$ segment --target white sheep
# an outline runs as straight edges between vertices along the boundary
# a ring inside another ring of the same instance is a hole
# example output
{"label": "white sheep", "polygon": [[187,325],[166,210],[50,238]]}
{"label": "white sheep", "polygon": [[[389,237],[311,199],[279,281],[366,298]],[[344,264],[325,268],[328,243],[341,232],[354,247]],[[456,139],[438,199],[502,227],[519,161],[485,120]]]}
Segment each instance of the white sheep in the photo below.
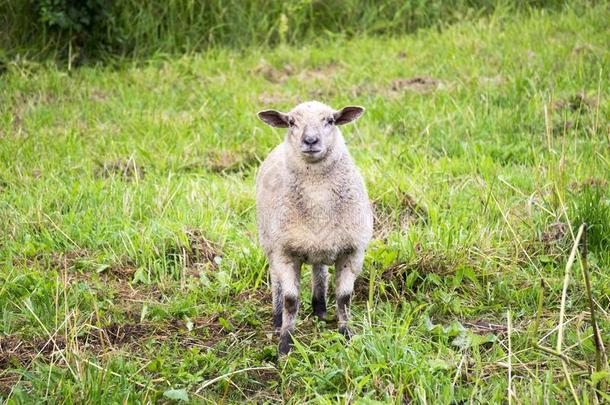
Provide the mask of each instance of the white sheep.
{"label": "white sheep", "polygon": [[313,101],[300,104],[287,114],[272,109],[257,113],[261,120],[273,127],[288,128],[285,140],[272,151],[260,167],[256,183],[256,199],[259,239],[269,263],[272,285],[274,327],[280,336],[279,354],[290,352],[299,304],[300,271],[303,263],[312,264],[312,305],[314,314],[322,320],[326,315],[326,298],[328,282],[328,265],[334,265],[336,270],[336,297],[339,332],[348,339],[352,336],[348,325],[350,301],[355,280],[362,268],[365,250],[372,236],[373,216],[365,185],[346,147],[338,126],[354,121],[365,111],[362,107],[350,106],[337,111],[322,103]]}

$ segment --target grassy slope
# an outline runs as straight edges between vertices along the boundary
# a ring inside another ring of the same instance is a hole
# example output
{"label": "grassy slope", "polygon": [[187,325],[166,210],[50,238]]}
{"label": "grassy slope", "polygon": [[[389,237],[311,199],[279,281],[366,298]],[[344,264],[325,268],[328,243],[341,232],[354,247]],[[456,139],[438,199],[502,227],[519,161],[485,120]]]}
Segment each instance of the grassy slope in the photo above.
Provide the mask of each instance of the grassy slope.
{"label": "grassy slope", "polygon": [[[497,14],[483,20],[396,39],[363,39],[305,47],[239,53],[220,51],[173,60],[156,59],[114,68],[84,68],[71,72],[19,61],[0,80],[0,233],[0,311],[0,396],[11,400],[65,402],[152,401],[171,388],[185,388],[193,401],[370,399],[448,403],[452,401],[505,401],[509,372],[507,310],[512,313],[512,387],[517,401],[575,401],[558,360],[532,348],[528,336],[554,348],[564,268],[571,240],[568,223],[575,216],[609,226],[604,180],[609,178],[608,27],[609,9],[599,8],[523,18]],[[253,184],[257,163],[283,136],[257,122],[254,112],[267,106],[286,109],[310,97],[338,106],[353,102],[367,107],[366,116],[344,133],[378,210],[380,239],[372,244],[355,300],[354,321],[360,335],[345,349],[332,324],[316,326],[309,316],[309,288],[304,288],[297,351],[274,367],[275,341],[270,335],[270,303],[264,258],[256,243]],[[568,293],[564,347],[569,357],[592,364],[595,354],[581,273],[576,265]],[[598,317],[606,336],[610,329],[609,242],[602,236],[590,259]],[[571,381],[578,399],[591,398],[590,378],[570,364]],[[262,366],[267,368],[236,373],[195,392],[206,381],[233,371]],[[420,76],[440,81],[430,85],[396,81]],[[417,216],[408,195],[423,207]],[[543,311],[536,309],[543,290]]]}

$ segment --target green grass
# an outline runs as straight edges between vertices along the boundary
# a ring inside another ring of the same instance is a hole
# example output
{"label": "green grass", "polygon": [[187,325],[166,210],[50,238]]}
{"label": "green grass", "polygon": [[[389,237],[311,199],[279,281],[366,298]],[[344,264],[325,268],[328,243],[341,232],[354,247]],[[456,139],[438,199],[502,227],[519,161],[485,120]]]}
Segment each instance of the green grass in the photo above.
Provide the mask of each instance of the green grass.
{"label": "green grass", "polygon": [[[591,373],[534,347],[556,348],[565,267],[577,228],[583,220],[591,224],[588,261],[597,318],[608,350],[610,329],[610,262],[607,233],[610,226],[609,65],[610,11],[605,3],[594,7],[515,14],[499,11],[487,17],[392,39],[362,37],[303,46],[241,52],[217,49],[198,55],[152,59],[68,71],[18,58],[7,65],[0,84],[0,398],[8,403],[161,402],[186,395],[194,402],[320,402],[508,403],[509,369],[513,403],[589,403],[610,401],[608,373]],[[285,109],[312,97],[338,107],[350,103],[366,106],[366,115],[343,133],[367,184],[378,214],[377,239],[371,244],[354,300],[353,321],[358,334],[346,348],[334,324],[316,325],[310,315],[309,271],[304,271],[303,298],[295,352],[276,362],[266,261],[256,241],[253,182],[258,164],[284,135],[261,124],[254,113],[266,107]],[[595,349],[580,260],[576,261],[568,287],[562,352],[573,361],[594,365]]]}

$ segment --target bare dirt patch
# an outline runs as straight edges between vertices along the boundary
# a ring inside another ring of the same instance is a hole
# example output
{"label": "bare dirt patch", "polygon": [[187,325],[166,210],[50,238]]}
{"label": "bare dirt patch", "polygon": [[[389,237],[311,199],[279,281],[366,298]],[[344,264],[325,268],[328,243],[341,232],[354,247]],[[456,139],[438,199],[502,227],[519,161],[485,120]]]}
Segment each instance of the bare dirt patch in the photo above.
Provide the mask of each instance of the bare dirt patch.
{"label": "bare dirt patch", "polygon": [[[464,263],[465,259],[464,260],[460,254],[455,257],[449,257],[442,252],[431,250],[425,250],[420,246],[416,246],[417,255],[415,259],[407,262],[398,261],[382,270],[379,280],[387,286],[392,286],[385,289],[386,293],[390,299],[402,299],[403,296],[412,294],[413,290],[417,290],[424,278],[428,274],[433,274],[443,277],[454,273],[458,267]],[[366,276],[362,276],[357,280],[355,288],[355,295],[361,299],[368,297],[370,279]],[[410,286],[407,284],[408,276],[415,272],[419,275],[415,281],[411,281]]]}
{"label": "bare dirt patch", "polygon": [[282,402],[282,396],[279,388],[279,384],[275,383],[273,387],[269,386],[273,382],[279,382],[279,370],[273,368],[261,369],[249,371],[250,381],[243,389],[247,395],[247,399],[249,403],[269,403],[270,401],[277,402]]}
{"label": "bare dirt patch", "polygon": [[585,53],[590,53],[595,51],[595,48],[590,44],[586,43],[575,47],[573,48],[572,53],[577,55]]}
{"label": "bare dirt patch", "polygon": [[594,188],[598,188],[601,190],[608,190],[608,180],[601,178],[588,178],[581,181],[573,182],[569,184],[569,189],[574,192],[581,192],[586,189]]}
{"label": "bare dirt patch", "polygon": [[284,83],[290,76],[294,74],[295,70],[293,66],[289,64],[284,64],[281,68],[277,68],[270,64],[264,60],[260,60],[259,64],[250,72],[256,75],[261,76],[266,80],[272,83]]}
{"label": "bare dirt patch", "polygon": [[124,257],[118,262],[113,264],[106,270],[101,274],[107,275],[119,280],[127,280],[129,281],[133,279],[133,277],[137,270],[136,264],[128,257]]}
{"label": "bare dirt patch", "polygon": [[262,77],[270,83],[281,84],[293,77],[301,81],[309,82],[310,81],[325,81],[331,79],[341,71],[341,65],[335,62],[331,62],[325,65],[311,68],[296,69],[292,64],[285,64],[280,67],[276,67],[264,60],[261,61],[251,72],[251,73]]}
{"label": "bare dirt patch", "polygon": [[520,253],[518,260],[524,263],[529,263],[530,258],[537,258],[544,262],[557,262],[562,260],[571,246],[569,225],[558,221],[545,225],[534,237],[523,243],[524,251]]}
{"label": "bare dirt patch", "polygon": [[130,311],[141,312],[142,305],[146,303],[157,303],[162,302],[167,292],[155,285],[151,285],[135,284],[130,282],[131,279],[125,279],[117,278],[111,275],[107,275],[101,274],[101,289],[99,283],[94,283],[92,286],[90,281],[84,281],[97,291],[99,297],[106,297],[111,296],[115,301],[119,303],[121,310]]}
{"label": "bare dirt patch", "polygon": [[96,102],[102,102],[108,100],[108,93],[100,89],[95,89],[95,88],[90,91],[89,96],[89,100]]}
{"label": "bare dirt patch", "polygon": [[568,224],[561,222],[555,222],[548,225],[546,229],[542,232],[541,237],[541,241],[545,247],[550,248],[555,245],[564,241],[569,232],[569,228]]}
{"label": "bare dirt patch", "polygon": [[252,302],[260,303],[261,302],[266,302],[271,303],[271,293],[268,289],[261,288],[254,290],[246,290],[241,292],[234,297],[239,302],[247,301]]}
{"label": "bare dirt patch", "polygon": [[50,355],[53,351],[53,344],[51,341],[33,340],[23,340],[15,336],[6,336],[4,337],[0,337],[0,369],[6,369],[14,367],[18,367],[29,362],[35,357],[39,355],[41,356]]}
{"label": "bare dirt patch", "polygon": [[416,224],[425,224],[428,220],[428,212],[426,208],[415,200],[410,194],[400,191],[398,196],[399,204],[397,208],[378,200],[373,202],[372,205],[374,216],[374,239],[385,240],[392,231],[397,230],[406,230],[410,226]]}
{"label": "bare dirt patch", "polygon": [[429,77],[425,77],[416,77],[405,79],[406,78],[395,79],[392,83],[391,90],[395,92],[412,91],[420,93],[428,93],[443,87],[443,83],[439,80]]}
{"label": "bare dirt patch", "polygon": [[571,120],[563,120],[553,125],[552,130],[552,134],[555,136],[560,136],[564,134],[566,134],[574,129],[574,122]]}
{"label": "bare dirt patch", "polygon": [[401,211],[406,217],[406,219],[416,222],[426,223],[428,220],[428,212],[426,208],[422,205],[417,202],[414,197],[407,193],[401,192],[400,195],[400,205]]}
{"label": "bare dirt patch", "polygon": [[100,267],[95,271],[91,267],[96,265],[90,251],[83,249],[78,249],[66,252],[41,253],[21,259],[14,259],[14,266],[21,266],[20,260],[22,260],[30,267],[40,267],[44,269],[58,271],[59,282],[68,288],[75,283],[85,283],[102,298],[110,296],[114,299],[118,298],[122,309],[129,310],[139,309],[144,302],[157,302],[163,299],[164,293],[157,285],[145,285],[139,284],[135,285],[131,282],[137,270],[136,264],[127,256],[108,266]]}
{"label": "bare dirt patch", "polygon": [[205,166],[214,173],[233,173],[243,171],[255,166],[258,164],[258,158],[253,152],[247,151],[221,150],[208,153],[205,159]]}
{"label": "bare dirt patch", "polygon": [[298,75],[299,81],[325,81],[331,79],[340,73],[342,69],[341,65],[332,61],[331,63],[319,67],[313,68],[305,69],[301,71]]}
{"label": "bare dirt patch", "polygon": [[165,255],[168,261],[186,269],[186,273],[196,277],[201,269],[213,269],[217,268],[216,257],[222,257],[222,251],[220,245],[205,236],[202,230],[193,228],[185,231],[187,238],[187,244],[181,243],[172,245],[166,249]]}
{"label": "bare dirt patch", "polygon": [[361,276],[356,279],[354,286],[353,295],[357,300],[362,301],[368,299],[370,278],[365,276]]}
{"label": "bare dirt patch", "polygon": [[323,100],[331,98],[337,95],[337,89],[333,86],[329,85],[324,87],[320,86],[316,86],[316,88],[313,88],[308,91],[307,94],[309,100]]}
{"label": "bare dirt patch", "polygon": [[77,264],[91,256],[91,252],[86,249],[80,248],[64,252],[40,253],[24,257],[23,259],[13,259],[16,265],[19,261],[23,260],[28,267],[34,267],[39,266],[48,269],[68,269],[76,267]]}
{"label": "bare dirt patch", "polygon": [[229,330],[219,322],[220,316],[194,318],[188,325],[186,321],[174,319],[170,321],[159,323],[130,321],[123,323],[114,322],[102,327],[89,326],[87,331],[72,338],[68,341],[65,336],[57,335],[51,339],[42,337],[30,338],[24,338],[16,335],[0,336],[0,369],[17,368],[27,366],[36,358],[46,362],[66,351],[85,351],[91,354],[98,355],[111,351],[124,346],[130,346],[131,351],[138,351],[148,341],[156,343],[172,340],[184,347],[201,346],[211,347],[232,334],[246,334],[258,331],[250,325],[232,322],[237,326]]}
{"label": "bare dirt patch", "polygon": [[359,84],[354,85],[344,90],[339,93],[340,88],[331,87],[332,92],[329,94],[332,96],[339,94],[348,98],[370,97],[374,97],[386,94],[387,93],[387,89],[369,82],[364,82]]}
{"label": "bare dirt patch", "polygon": [[197,229],[188,229],[186,232],[188,239],[187,265],[191,263],[195,263],[203,261],[214,263],[215,257],[220,256],[221,252],[219,245],[217,243],[210,240],[204,236],[201,230]]}
{"label": "bare dirt patch", "polygon": [[503,333],[507,331],[507,326],[502,324],[493,323],[485,320],[474,320],[470,321],[463,321],[462,324],[467,328],[474,333],[481,335],[494,334],[498,334]]}
{"label": "bare dirt patch", "polygon": [[16,373],[0,373],[0,395],[4,395],[8,396],[9,394],[20,379],[20,375]]}
{"label": "bare dirt patch", "polygon": [[138,341],[152,336],[159,337],[165,336],[165,331],[170,332],[173,330],[172,324],[167,325],[163,325],[148,323],[129,323],[123,324],[117,323],[113,323],[105,327],[92,330],[81,339],[81,343],[86,347],[91,347],[95,352],[107,347],[119,346]]}
{"label": "bare dirt patch", "polygon": [[52,338],[24,338],[14,335],[0,337],[0,369],[5,369],[26,366],[36,359],[47,361],[68,349],[88,350],[93,353],[100,353],[111,348],[138,341],[147,337],[158,336],[159,332],[168,330],[165,325],[143,324],[118,324],[114,323],[102,328],[93,328],[88,332],[69,341],[63,336],[56,336]]}
{"label": "bare dirt patch", "polygon": [[435,274],[441,276],[452,274],[459,263],[458,259],[451,258],[441,252],[430,250],[424,250],[420,247],[416,247],[417,255],[414,261],[407,263],[397,263],[389,267],[383,272],[382,276],[385,280],[392,281],[398,280],[403,282],[405,277],[409,272],[416,271],[421,275],[430,274]]}
{"label": "bare dirt patch", "polygon": [[[183,348],[200,347],[211,348],[229,337],[239,343],[243,337],[257,335],[256,342],[264,338],[262,332],[247,324],[241,324],[231,321],[235,326],[229,331],[219,321],[219,315],[210,317],[199,317],[189,322],[174,319],[170,321],[159,323],[128,321],[124,323],[112,323],[102,327],[87,326],[87,331],[70,338],[68,342],[64,336],[56,335],[51,339],[42,337],[26,338],[16,335],[0,336],[0,369],[7,372],[0,372],[0,394],[8,394],[21,378],[21,373],[11,371],[11,369],[23,369],[29,367],[33,361],[63,363],[65,358],[76,352],[78,356],[91,355],[100,358],[122,348],[141,356],[147,356],[151,349],[144,346],[174,342]],[[262,385],[274,378],[274,374],[262,372],[255,377]]]}
{"label": "bare dirt patch", "polygon": [[137,164],[133,157],[123,158],[111,161],[102,162],[98,162],[98,167],[95,172],[97,177],[110,178],[118,177],[127,180],[140,180],[144,178],[145,172],[144,168],[141,165]]}
{"label": "bare dirt patch", "polygon": [[553,107],[557,110],[562,110],[567,109],[573,112],[581,112],[586,111],[595,106],[596,102],[594,99],[587,97],[585,93],[581,92],[571,96],[563,98],[558,100],[553,103]]}

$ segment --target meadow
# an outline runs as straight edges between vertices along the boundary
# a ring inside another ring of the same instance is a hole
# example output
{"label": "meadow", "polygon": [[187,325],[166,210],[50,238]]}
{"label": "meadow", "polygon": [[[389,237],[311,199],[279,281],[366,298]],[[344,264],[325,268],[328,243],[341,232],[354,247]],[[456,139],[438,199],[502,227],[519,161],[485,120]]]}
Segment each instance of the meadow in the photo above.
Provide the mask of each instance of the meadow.
{"label": "meadow", "polygon": [[[66,64],[17,58],[6,61],[0,74],[0,403],[338,403],[574,403],[610,403],[610,191],[610,46],[610,7],[602,2],[592,5],[510,12],[500,7],[492,13],[402,35],[345,37],[245,49],[214,47],[200,53],[168,54],[67,68]],[[303,271],[301,304],[294,352],[279,359],[271,321],[271,299],[266,259],[257,243],[253,184],[259,163],[285,134],[260,123],[255,112],[267,108],[285,110],[312,98],[339,108],[354,103],[368,109],[357,123],[343,130],[346,142],[366,182],[376,215],[375,233],[353,300],[354,339],[347,344],[336,331],[332,307],[328,322],[315,322],[311,314],[309,271]],[[577,234],[586,222],[586,242]]]}

